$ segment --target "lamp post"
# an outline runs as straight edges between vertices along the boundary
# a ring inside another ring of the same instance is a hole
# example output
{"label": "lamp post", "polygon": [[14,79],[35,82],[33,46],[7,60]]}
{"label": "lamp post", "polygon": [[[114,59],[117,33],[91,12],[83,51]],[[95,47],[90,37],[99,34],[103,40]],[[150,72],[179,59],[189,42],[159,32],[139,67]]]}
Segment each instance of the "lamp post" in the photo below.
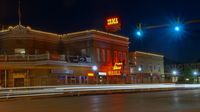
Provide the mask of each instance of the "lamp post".
{"label": "lamp post", "polygon": [[143,79],[141,71],[142,71],[142,67],[140,66],[139,65],[138,70],[140,74],[140,78],[142,83],[143,83]]}
{"label": "lamp post", "polygon": [[172,82],[177,82],[178,81],[177,74],[178,76],[178,71],[177,70],[173,70],[172,73]]}
{"label": "lamp post", "polygon": [[98,84],[98,76],[96,72],[97,72],[98,68],[95,64],[93,67],[92,65],[92,69],[94,72],[95,77],[96,75],[96,84]]}
{"label": "lamp post", "polygon": [[153,79],[153,74],[151,73],[150,72],[151,84]]}
{"label": "lamp post", "polygon": [[198,76],[198,71],[193,71],[193,76],[196,76],[196,83],[199,83]]}

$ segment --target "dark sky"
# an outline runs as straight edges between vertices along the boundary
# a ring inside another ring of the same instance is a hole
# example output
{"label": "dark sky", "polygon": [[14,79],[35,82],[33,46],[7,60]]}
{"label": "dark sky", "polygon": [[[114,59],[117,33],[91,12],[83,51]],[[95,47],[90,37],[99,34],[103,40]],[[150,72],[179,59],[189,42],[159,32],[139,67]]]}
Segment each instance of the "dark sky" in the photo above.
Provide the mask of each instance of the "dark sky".
{"label": "dark sky", "polygon": [[[200,52],[199,48],[200,38],[200,23],[190,24],[185,25],[183,34],[177,37],[173,32],[170,32],[169,27],[159,28],[155,29],[145,30],[145,36],[141,39],[136,39],[134,35],[134,31],[138,22],[142,22],[143,26],[148,26],[160,24],[168,24],[174,21],[178,16],[182,22],[196,19],[200,19],[200,0],[21,0],[22,18],[22,24],[26,26],[27,25],[35,29],[52,32],[59,33],[64,33],[77,31],[96,28],[94,29],[104,30],[104,22],[107,17],[112,16],[118,16],[121,18],[122,26],[122,30],[118,33],[129,37],[131,41],[130,50],[138,50],[159,53],[164,55],[168,58],[178,61],[185,62],[192,62],[200,59]],[[18,23],[17,10],[18,4],[18,0],[0,0],[0,24],[6,26],[11,25],[15,25]]]}

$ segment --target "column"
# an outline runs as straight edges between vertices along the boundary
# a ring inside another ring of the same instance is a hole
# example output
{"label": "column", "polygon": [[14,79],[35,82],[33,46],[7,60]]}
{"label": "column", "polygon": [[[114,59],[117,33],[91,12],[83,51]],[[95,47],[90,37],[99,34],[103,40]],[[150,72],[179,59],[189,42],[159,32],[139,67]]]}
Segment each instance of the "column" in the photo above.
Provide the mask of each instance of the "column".
{"label": "column", "polygon": [[83,77],[79,76],[79,84],[82,84],[82,78]]}
{"label": "column", "polygon": [[65,84],[68,84],[68,76],[66,74],[65,79]]}
{"label": "column", "polygon": [[5,80],[4,78],[5,82],[4,80],[5,83],[4,85],[6,89],[7,85],[7,70],[5,70]]}

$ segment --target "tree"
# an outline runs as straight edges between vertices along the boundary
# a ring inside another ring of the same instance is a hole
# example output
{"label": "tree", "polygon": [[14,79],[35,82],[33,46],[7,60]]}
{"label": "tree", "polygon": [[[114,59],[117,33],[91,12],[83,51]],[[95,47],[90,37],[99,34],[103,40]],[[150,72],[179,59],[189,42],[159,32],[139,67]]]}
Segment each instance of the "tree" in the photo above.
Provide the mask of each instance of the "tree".
{"label": "tree", "polygon": [[184,68],[182,69],[184,70],[182,70],[180,75],[178,79],[178,83],[193,83],[194,81],[194,77],[192,73],[192,68],[188,67]]}

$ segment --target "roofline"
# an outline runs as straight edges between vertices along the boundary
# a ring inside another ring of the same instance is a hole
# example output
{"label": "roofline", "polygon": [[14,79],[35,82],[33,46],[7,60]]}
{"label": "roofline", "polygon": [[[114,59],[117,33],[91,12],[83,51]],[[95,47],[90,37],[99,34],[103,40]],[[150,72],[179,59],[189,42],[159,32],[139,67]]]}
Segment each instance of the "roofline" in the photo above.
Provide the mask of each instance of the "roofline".
{"label": "roofline", "polygon": [[17,26],[12,27],[14,26],[10,26],[6,29],[2,30],[0,30],[0,32],[6,32],[11,30],[9,29],[13,29],[17,27],[18,26],[20,26],[26,28],[26,29],[31,31],[40,33],[47,34],[55,36],[71,36],[79,34],[90,33],[99,33],[112,36],[117,37],[123,39],[129,40],[129,38],[128,37],[114,34],[102,31],[93,29],[80,31],[76,32],[68,33],[64,34],[60,34],[48,32],[39,30],[33,29],[32,28],[28,26],[26,27],[22,25],[15,25]]}
{"label": "roofline", "polygon": [[138,53],[148,55],[160,57],[164,57],[164,55],[160,55],[158,54],[146,52],[139,51],[135,51],[134,53]]}
{"label": "roofline", "polygon": [[13,29],[14,29],[19,26],[20,27],[22,27],[30,31],[36,32],[37,33],[46,34],[54,36],[63,36],[60,34],[49,32],[38,30],[30,28],[32,27],[26,26],[26,27],[22,25],[15,25],[17,26],[12,27],[14,26],[10,26],[6,29],[0,30],[0,32],[7,32]]}
{"label": "roofline", "polygon": [[78,34],[91,33],[99,33],[112,36],[124,39],[129,40],[129,38],[125,36],[118,35],[106,32],[98,30],[92,29],[88,30],[85,30],[77,32],[67,33],[63,35],[70,36],[77,35]]}

